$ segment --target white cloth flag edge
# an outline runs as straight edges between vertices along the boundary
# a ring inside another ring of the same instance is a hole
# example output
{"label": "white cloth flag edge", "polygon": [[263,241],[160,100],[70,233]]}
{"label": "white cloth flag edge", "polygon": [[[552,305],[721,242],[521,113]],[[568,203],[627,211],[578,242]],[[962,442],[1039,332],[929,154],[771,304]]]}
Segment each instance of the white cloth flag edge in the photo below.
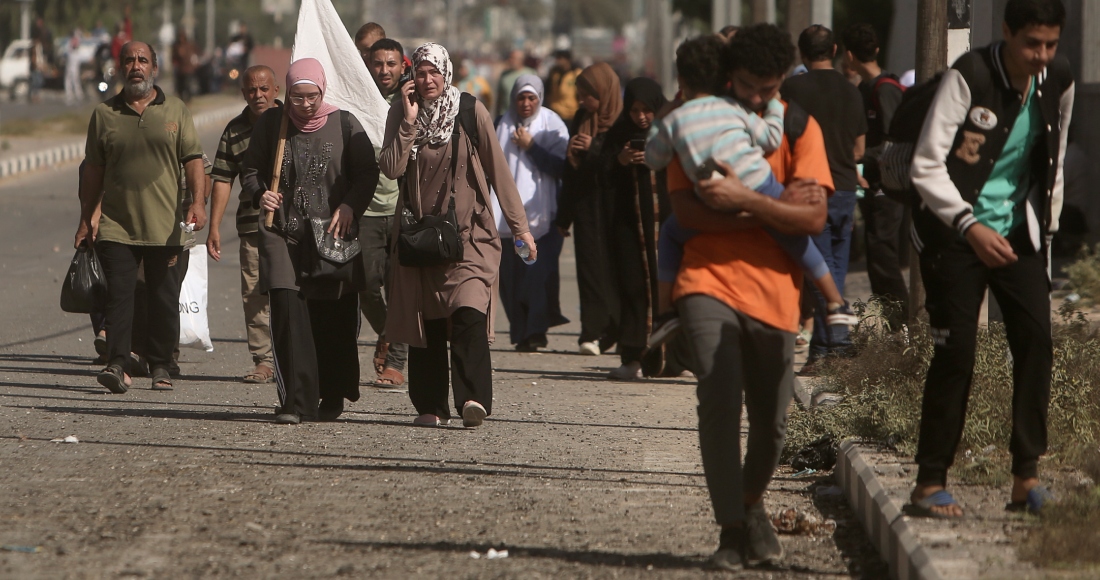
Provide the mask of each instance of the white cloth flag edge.
{"label": "white cloth flag edge", "polygon": [[327,82],[325,102],[350,112],[358,119],[375,147],[381,149],[389,105],[382,96],[360,56],[357,48],[330,0],[302,0],[299,15],[294,45],[292,49],[292,62],[305,58],[316,58],[324,68]]}

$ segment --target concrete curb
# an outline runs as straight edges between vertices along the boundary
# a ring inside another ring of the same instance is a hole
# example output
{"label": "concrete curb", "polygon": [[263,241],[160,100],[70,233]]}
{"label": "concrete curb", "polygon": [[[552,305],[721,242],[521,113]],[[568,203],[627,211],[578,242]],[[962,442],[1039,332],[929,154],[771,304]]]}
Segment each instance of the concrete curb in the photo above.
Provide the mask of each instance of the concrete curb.
{"label": "concrete curb", "polygon": [[857,441],[849,439],[842,442],[839,447],[837,464],[834,473],[849,502],[866,531],[872,543],[887,562],[892,577],[898,580],[942,580],[942,576],[935,568],[930,554],[919,542],[900,510],[891,500],[879,482],[872,468],[862,458]]}
{"label": "concrete curb", "polygon": [[[85,139],[74,139],[73,141],[57,146],[29,153],[0,162],[0,179],[84,158]],[[239,114],[243,107],[235,105],[195,115],[193,119],[197,129],[213,124],[229,120]]]}

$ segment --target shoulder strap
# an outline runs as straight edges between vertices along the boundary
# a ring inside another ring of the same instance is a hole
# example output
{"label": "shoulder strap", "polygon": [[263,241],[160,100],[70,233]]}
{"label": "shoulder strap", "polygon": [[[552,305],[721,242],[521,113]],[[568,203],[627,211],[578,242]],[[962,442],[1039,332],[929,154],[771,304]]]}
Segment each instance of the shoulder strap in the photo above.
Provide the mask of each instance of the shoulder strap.
{"label": "shoulder strap", "polygon": [[476,97],[463,91],[460,98],[459,111],[455,125],[454,134],[457,134],[460,126],[466,133],[470,140],[472,145],[475,150],[479,148],[479,135],[477,130],[476,109]]}
{"label": "shoulder strap", "polygon": [[875,82],[871,92],[871,96],[872,104],[876,111],[881,111],[881,105],[879,101],[879,91],[882,85],[886,84],[890,84],[898,88],[903,94],[906,90],[906,87],[900,83],[900,81],[891,74],[883,74]]}
{"label": "shoulder strap", "polygon": [[804,133],[808,124],[809,118],[809,113],[796,103],[792,101],[788,101],[786,111],[784,117],[784,132],[786,136],[790,152],[793,154],[797,141]]}

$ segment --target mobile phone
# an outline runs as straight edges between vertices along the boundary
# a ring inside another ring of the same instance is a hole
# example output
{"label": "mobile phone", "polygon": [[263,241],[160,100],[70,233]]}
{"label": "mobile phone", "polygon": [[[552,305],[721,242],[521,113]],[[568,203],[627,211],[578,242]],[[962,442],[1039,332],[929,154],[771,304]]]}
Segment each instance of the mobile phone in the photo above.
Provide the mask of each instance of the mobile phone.
{"label": "mobile phone", "polygon": [[634,150],[639,151],[645,151],[645,146],[646,140],[643,138],[639,138],[635,139],[631,139],[629,142],[629,147]]}
{"label": "mobile phone", "polygon": [[709,158],[697,169],[696,174],[697,181],[700,181],[710,179],[718,179],[724,176],[718,167],[717,164],[713,158]]}

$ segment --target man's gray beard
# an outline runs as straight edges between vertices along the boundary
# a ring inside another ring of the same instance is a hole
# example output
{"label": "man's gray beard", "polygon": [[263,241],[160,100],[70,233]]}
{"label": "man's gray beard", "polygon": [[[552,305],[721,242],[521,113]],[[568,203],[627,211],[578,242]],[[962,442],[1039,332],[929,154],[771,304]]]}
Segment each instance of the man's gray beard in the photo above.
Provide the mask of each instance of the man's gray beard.
{"label": "man's gray beard", "polygon": [[139,83],[133,83],[128,80],[124,86],[125,96],[132,99],[140,99],[148,96],[153,89],[155,79],[151,78],[147,78]]}

